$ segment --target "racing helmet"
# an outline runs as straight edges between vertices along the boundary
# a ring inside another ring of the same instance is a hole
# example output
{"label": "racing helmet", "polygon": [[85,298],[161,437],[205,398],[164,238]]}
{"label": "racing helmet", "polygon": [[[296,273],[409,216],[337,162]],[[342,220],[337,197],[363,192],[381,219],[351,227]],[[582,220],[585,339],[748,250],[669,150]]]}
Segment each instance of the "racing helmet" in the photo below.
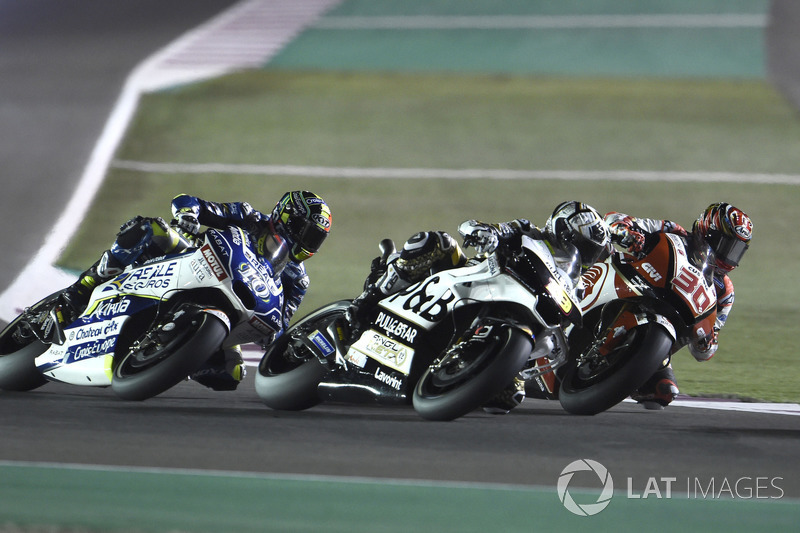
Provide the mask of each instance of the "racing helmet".
{"label": "racing helmet", "polygon": [[581,257],[581,264],[584,271],[597,262],[606,258],[611,249],[610,233],[607,225],[597,210],[586,204],[575,201],[567,201],[558,205],[548,219],[545,225],[545,233],[558,244],[568,243],[574,245]]}
{"label": "racing helmet", "polygon": [[288,242],[290,259],[296,262],[301,262],[311,257],[317,252],[329,233],[332,222],[331,212],[328,206],[320,196],[308,191],[292,191],[284,194],[274,208],[270,218],[277,232],[283,236]]}
{"label": "racing helmet", "polygon": [[714,252],[715,260],[715,270],[720,273],[727,273],[731,271],[737,266],[747,250],[752,237],[753,224],[750,218],[741,210],[725,202],[710,204],[694,223],[692,232],[701,236]]}

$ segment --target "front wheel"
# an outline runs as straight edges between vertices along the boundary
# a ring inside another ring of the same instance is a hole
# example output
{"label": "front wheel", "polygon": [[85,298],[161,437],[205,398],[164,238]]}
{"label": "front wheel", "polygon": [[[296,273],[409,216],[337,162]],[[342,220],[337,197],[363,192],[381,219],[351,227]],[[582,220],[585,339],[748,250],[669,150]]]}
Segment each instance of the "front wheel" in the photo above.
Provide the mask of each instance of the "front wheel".
{"label": "front wheel", "polygon": [[299,340],[300,336],[309,334],[316,330],[323,330],[332,322],[341,318],[350,305],[350,300],[342,300],[324,306],[310,313],[294,324],[268,348],[259,365],[255,380],[256,392],[265,405],[273,409],[297,411],[311,408],[322,401],[318,393],[318,386],[328,371],[314,355]]}
{"label": "front wheel", "polygon": [[115,365],[112,378],[112,389],[121,399],[139,401],[158,395],[182,381],[201,366],[211,355],[219,349],[228,332],[226,327],[218,318],[206,313],[198,313],[184,323],[170,331],[167,326],[151,329],[135,341]]}
{"label": "front wheel", "polygon": [[668,357],[674,341],[662,326],[654,323],[649,323],[629,330],[625,339],[613,350],[603,358],[587,359],[581,364],[576,360],[571,361],[565,369],[559,391],[559,400],[563,408],[569,413],[581,415],[594,415],[609,409],[621,402],[656,372]]}
{"label": "front wheel", "polygon": [[428,420],[449,421],[464,415],[478,408],[505,388],[514,378],[527,361],[532,349],[531,338],[515,328],[501,325],[491,325],[480,329],[469,338],[449,348],[441,359],[425,371],[416,385],[413,395],[413,406],[420,416]]}

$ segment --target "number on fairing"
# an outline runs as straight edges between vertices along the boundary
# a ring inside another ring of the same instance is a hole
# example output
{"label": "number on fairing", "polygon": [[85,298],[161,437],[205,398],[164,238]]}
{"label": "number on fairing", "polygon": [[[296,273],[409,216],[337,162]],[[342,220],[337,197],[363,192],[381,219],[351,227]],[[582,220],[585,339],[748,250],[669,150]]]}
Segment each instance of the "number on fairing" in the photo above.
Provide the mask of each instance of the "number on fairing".
{"label": "number on fairing", "polygon": [[701,314],[712,301],[711,297],[699,276],[686,268],[682,267],[679,273],[673,278],[672,283],[675,290],[692,306],[693,310],[697,315]]}

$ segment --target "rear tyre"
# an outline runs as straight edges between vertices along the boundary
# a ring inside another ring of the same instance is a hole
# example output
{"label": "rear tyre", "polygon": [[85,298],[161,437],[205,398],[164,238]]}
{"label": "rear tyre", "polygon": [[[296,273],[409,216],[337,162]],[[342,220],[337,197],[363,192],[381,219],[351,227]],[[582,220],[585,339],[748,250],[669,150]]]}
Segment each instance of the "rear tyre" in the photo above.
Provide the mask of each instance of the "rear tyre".
{"label": "rear tyre", "polygon": [[260,362],[255,379],[256,392],[265,405],[273,409],[296,411],[308,409],[322,402],[318,392],[318,386],[328,371],[311,352],[293,337],[299,334],[310,333],[317,329],[324,329],[333,321],[339,319],[349,307],[350,300],[342,300],[322,307],[308,314],[285,331],[268,349]]}
{"label": "rear tyre", "polygon": [[111,389],[121,398],[126,400],[139,401],[155,396],[169,389],[185,379],[196,370],[215,352],[219,349],[228,332],[227,328],[218,318],[206,313],[197,313],[191,321],[168,339],[156,342],[151,331],[146,332],[138,341],[133,343],[119,361],[114,364]]}
{"label": "rear tyre", "polygon": [[515,328],[504,326],[492,326],[493,331],[487,336],[479,339],[473,338],[450,347],[439,362],[426,370],[418,381],[413,394],[413,406],[420,416],[428,420],[449,421],[471,412],[502,391],[514,378],[527,361],[532,349],[530,338]]}
{"label": "rear tyre", "polygon": [[40,387],[48,382],[35,366],[35,358],[43,354],[50,346],[38,340],[26,322],[36,315],[49,312],[55,300],[62,293],[58,292],[38,302],[25,312],[14,319],[0,334],[0,389],[8,391],[28,391]]}
{"label": "rear tyre", "polygon": [[576,359],[569,362],[563,373],[559,393],[559,400],[563,408],[570,413],[580,415],[594,415],[609,409],[621,402],[640,386],[660,368],[669,355],[673,340],[663,327],[653,323],[631,329],[618,347],[605,357],[610,364],[592,369],[588,363],[578,367]]}
{"label": "rear tyre", "polygon": [[48,382],[35,366],[35,358],[45,352],[49,346],[37,340],[12,353],[0,355],[0,389],[8,391],[30,391],[43,385]]}

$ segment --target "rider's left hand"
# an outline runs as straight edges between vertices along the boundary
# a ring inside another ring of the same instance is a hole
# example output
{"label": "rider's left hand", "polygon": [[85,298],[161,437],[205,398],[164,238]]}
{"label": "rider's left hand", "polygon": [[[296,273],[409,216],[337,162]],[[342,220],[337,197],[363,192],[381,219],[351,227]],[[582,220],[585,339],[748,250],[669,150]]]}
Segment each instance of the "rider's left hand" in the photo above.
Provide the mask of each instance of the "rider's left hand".
{"label": "rider's left hand", "polygon": [[195,237],[199,233],[200,225],[197,215],[193,212],[189,210],[182,210],[175,214],[174,224],[182,231]]}

